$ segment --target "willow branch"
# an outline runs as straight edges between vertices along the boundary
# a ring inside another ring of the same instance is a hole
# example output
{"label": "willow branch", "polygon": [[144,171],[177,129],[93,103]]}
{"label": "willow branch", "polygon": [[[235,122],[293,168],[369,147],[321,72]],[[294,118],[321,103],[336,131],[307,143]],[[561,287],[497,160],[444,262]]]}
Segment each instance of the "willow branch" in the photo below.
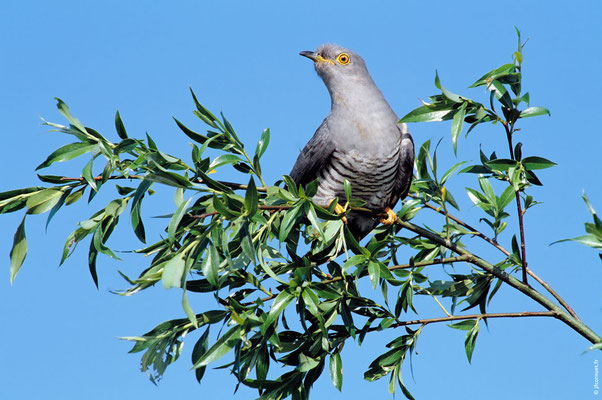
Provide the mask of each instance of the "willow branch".
{"label": "willow branch", "polygon": [[505,283],[526,295],[541,305],[546,309],[556,313],[556,317],[592,343],[598,343],[602,342],[602,338],[584,324],[577,318],[563,311],[560,307],[536,290],[517,279],[511,275],[480,258],[454,243],[410,222],[403,221],[398,218],[396,223],[403,227],[419,235],[443,246],[460,255],[465,255],[470,257],[469,262],[478,267],[493,275]]}
{"label": "willow branch", "polygon": [[[444,258],[427,261],[422,261],[406,264],[396,265],[387,267],[388,270],[391,271],[402,269],[411,269],[426,266],[432,265],[447,264],[464,261],[469,261],[470,257],[466,255],[460,255],[462,256]],[[330,279],[323,280],[318,283],[325,284],[329,284],[335,282],[340,281],[345,278],[342,276],[337,276]],[[360,277],[366,276],[368,275],[367,271],[359,276]]]}
{"label": "willow branch", "polygon": [[[439,208],[425,202],[424,206],[445,216],[469,230],[474,235],[484,240],[496,248],[508,257],[511,253],[500,245],[496,240],[489,237],[467,223]],[[526,271],[532,277],[546,290],[574,317],[580,319],[575,312],[561,296],[548,284],[544,281],[530,269],[527,266]],[[412,194],[407,195],[412,198],[422,200],[421,198]]]}
{"label": "willow branch", "polygon": [[549,284],[544,281],[529,268],[527,266],[527,273],[532,277],[552,295],[574,318],[581,320],[576,313],[557,292],[552,289]]}
{"label": "willow branch", "polygon": [[[467,315],[459,315],[444,317],[424,319],[405,321],[401,321],[391,325],[392,328],[394,328],[411,325],[426,325],[434,323],[457,321],[462,320],[496,318],[509,318],[532,317],[552,317],[559,318],[557,311],[540,311],[538,312],[527,312],[505,313],[491,313]],[[375,331],[382,328],[377,327],[373,327],[367,330],[370,331]]]}
{"label": "willow branch", "polygon": [[[495,240],[489,237],[481,232],[477,229],[472,226],[449,213],[441,209],[430,204],[425,202],[424,206],[445,216],[452,220],[458,224],[464,227],[470,231],[472,235],[476,236],[484,240],[502,252],[504,255],[509,256],[510,252],[503,247]],[[415,198],[413,199],[424,200],[417,196],[409,193],[408,197]]]}

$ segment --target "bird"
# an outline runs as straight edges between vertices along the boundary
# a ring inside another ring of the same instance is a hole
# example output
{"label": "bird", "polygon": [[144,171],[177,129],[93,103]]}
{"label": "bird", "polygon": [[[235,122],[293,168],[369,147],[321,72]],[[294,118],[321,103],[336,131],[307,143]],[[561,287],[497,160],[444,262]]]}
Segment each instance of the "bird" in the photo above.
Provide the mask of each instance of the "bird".
{"label": "bird", "polygon": [[[318,189],[312,200],[317,206],[327,207],[336,198],[339,204],[345,200],[344,181],[350,181],[353,198],[363,200],[366,208],[372,210],[374,214],[351,211],[345,219],[352,234],[359,240],[372,231],[380,223],[393,224],[397,215],[391,210],[399,200],[407,197],[412,181],[414,161],[414,143],[406,124],[398,123],[399,119],[373,80],[362,57],[350,50],[335,44],[325,44],[318,47],[316,51],[303,51],[298,54],[312,60],[316,71],[328,90],[331,100],[331,111],[301,151],[289,175],[297,185],[305,185],[318,178]],[[384,212],[388,218],[380,218],[375,215]]]}

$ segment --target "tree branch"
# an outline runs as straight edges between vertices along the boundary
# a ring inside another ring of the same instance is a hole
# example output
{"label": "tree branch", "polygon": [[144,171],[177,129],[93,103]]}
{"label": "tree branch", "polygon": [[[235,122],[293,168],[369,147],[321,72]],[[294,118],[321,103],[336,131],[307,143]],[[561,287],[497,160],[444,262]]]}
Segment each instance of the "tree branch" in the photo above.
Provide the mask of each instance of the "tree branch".
{"label": "tree branch", "polygon": [[544,281],[529,268],[527,268],[527,273],[532,277],[552,295],[575,319],[581,320],[576,313],[557,292],[552,289],[549,284]]}
{"label": "tree branch", "polygon": [[[509,256],[510,252],[503,247],[495,240],[489,237],[467,223],[443,210],[428,203],[424,202],[423,205],[430,209],[448,217],[460,225],[468,229],[473,235],[481,238],[502,252],[504,255]],[[527,267],[526,272],[532,277],[546,290],[576,319],[580,319],[575,312],[561,296],[548,284],[544,281],[530,269]],[[411,194],[407,196],[416,199],[423,200],[418,196]]]}
{"label": "tree branch", "polygon": [[577,318],[564,312],[561,308],[533,288],[517,279],[507,273],[452,242],[416,225],[398,218],[397,223],[403,227],[445,247],[460,255],[466,255],[471,257],[469,262],[478,267],[493,275],[507,284],[523,293],[541,305],[548,310],[556,313],[558,318],[589,341],[594,344],[602,342],[602,338],[584,324]]}
{"label": "tree branch", "polygon": [[[386,268],[390,271],[401,269],[409,269],[432,265],[445,264],[464,261],[469,261],[470,257],[466,255],[461,255],[461,256],[445,258],[436,259],[428,261],[422,261],[416,262],[409,264],[395,265]],[[341,276],[337,276],[330,279],[320,281],[321,284],[328,284],[342,280],[345,278]],[[366,272],[359,277],[367,276],[369,274]]]}
{"label": "tree branch", "polygon": [[[433,323],[446,322],[471,319],[502,318],[534,317],[553,317],[558,318],[558,313],[555,311],[541,311],[537,312],[527,312],[505,313],[496,313],[465,315],[458,315],[445,317],[426,319],[403,321],[390,325],[395,328],[404,326],[420,324],[424,326]],[[374,327],[367,330],[369,331],[374,331],[379,329],[379,327]]]}
{"label": "tree branch", "polygon": [[[521,204],[519,191],[515,190],[515,195],[519,225],[519,229],[521,244],[520,243],[521,250],[522,272],[522,280],[524,284],[528,285],[527,274],[527,264],[526,251],[525,238],[524,223],[523,218],[524,212]],[[509,148],[510,157],[512,160],[516,160],[513,148],[512,137],[514,130],[514,122],[509,123],[504,120],[502,123],[505,129]]]}
{"label": "tree branch", "polygon": [[[489,237],[467,223],[447,212],[424,201],[423,205],[428,208],[441,214],[447,217],[470,231],[472,235],[479,237],[487,242],[502,252],[504,255],[509,256],[510,252],[503,247],[495,240]],[[417,196],[412,194],[408,194],[408,198],[409,197],[420,200],[424,200]]]}

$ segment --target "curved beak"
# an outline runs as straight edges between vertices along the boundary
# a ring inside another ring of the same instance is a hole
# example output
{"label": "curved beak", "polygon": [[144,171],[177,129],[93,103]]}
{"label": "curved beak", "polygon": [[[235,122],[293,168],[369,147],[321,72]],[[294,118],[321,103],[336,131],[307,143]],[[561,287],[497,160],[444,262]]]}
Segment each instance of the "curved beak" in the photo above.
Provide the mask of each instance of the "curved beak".
{"label": "curved beak", "polygon": [[314,61],[314,62],[318,60],[318,57],[315,52],[311,51],[302,51],[298,54],[300,55],[308,58]]}

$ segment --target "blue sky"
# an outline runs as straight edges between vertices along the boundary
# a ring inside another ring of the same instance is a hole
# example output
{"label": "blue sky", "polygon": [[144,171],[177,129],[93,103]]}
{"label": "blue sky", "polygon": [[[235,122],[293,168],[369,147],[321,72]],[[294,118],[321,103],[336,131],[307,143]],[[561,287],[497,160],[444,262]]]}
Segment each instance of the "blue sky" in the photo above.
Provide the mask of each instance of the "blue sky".
{"label": "blue sky", "polygon": [[[297,55],[327,41],[342,44],[362,55],[379,87],[400,116],[419,105],[418,99],[435,93],[433,80],[436,68],[446,88],[484,101],[482,89],[464,89],[485,72],[511,60],[516,43],[514,24],[530,39],[524,51],[524,86],[531,94],[531,104],[549,107],[553,116],[525,120],[522,126],[523,153],[547,157],[560,165],[539,174],[545,185],[531,193],[544,203],[526,214],[529,265],[558,291],[593,329],[602,333],[602,266],[594,251],[575,244],[548,245],[555,240],[580,235],[588,215],[580,196],[584,189],[597,209],[602,211],[602,184],[600,162],[599,94],[602,90],[602,5],[593,1],[508,3],[475,1],[457,2],[378,1],[288,2],[181,1],[177,2],[59,1],[3,2],[0,6],[0,116],[2,120],[0,155],[0,191],[38,184],[33,169],[53,150],[68,141],[40,126],[41,119],[63,123],[52,98],[61,97],[81,121],[114,139],[113,116],[118,108],[131,136],[142,137],[147,131],[167,153],[188,157],[188,139],[176,128],[171,115],[200,130],[202,125],[193,118],[188,86],[210,110],[224,111],[245,142],[254,145],[264,127],[272,130],[272,141],[262,168],[270,182],[290,171],[296,155],[328,112],[329,96],[308,60]],[[223,371],[210,371],[200,387],[189,370],[190,348],[168,371],[157,388],[139,370],[139,356],[126,354],[131,345],[117,338],[141,334],[164,320],[181,317],[180,294],[160,287],[127,299],[108,292],[126,286],[117,273],[118,268],[133,274],[145,265],[137,258],[124,265],[102,259],[99,266],[100,290],[96,291],[88,274],[84,251],[79,251],[59,271],[58,264],[63,241],[79,222],[104,204],[100,196],[88,209],[82,204],[58,215],[45,233],[44,218],[30,218],[27,227],[30,253],[13,287],[9,283],[9,250],[20,213],[0,217],[4,237],[0,242],[6,279],[0,280],[0,314],[3,320],[0,340],[4,345],[0,375],[0,397],[8,399],[106,399],[133,396],[150,399],[181,396],[228,397],[235,381]],[[554,319],[494,320],[480,333],[471,366],[464,355],[463,333],[443,326],[426,327],[413,360],[413,378],[407,365],[404,377],[417,399],[485,394],[489,399],[526,398],[593,398],[595,353],[581,354],[589,343]],[[342,394],[335,391],[326,375],[315,386],[313,398],[359,399],[370,395],[386,398],[386,379],[372,384],[362,380],[363,372],[388,340],[376,336],[359,348],[350,342],[343,353],[344,381]],[[479,148],[505,150],[498,129],[477,130],[460,143],[458,159],[475,159]],[[416,143],[443,138],[440,163],[448,166],[456,162],[450,150],[449,123],[410,125]],[[490,311],[524,311],[540,309],[511,289],[503,289]],[[464,194],[463,186],[476,186],[468,177],[458,177],[454,194],[474,225],[480,218]],[[156,202],[145,209],[146,217],[169,212],[173,204]],[[125,228],[115,246],[124,249],[139,245]],[[236,398],[254,398],[254,391],[240,389]],[[69,173],[70,169],[59,165],[52,173]]]}

